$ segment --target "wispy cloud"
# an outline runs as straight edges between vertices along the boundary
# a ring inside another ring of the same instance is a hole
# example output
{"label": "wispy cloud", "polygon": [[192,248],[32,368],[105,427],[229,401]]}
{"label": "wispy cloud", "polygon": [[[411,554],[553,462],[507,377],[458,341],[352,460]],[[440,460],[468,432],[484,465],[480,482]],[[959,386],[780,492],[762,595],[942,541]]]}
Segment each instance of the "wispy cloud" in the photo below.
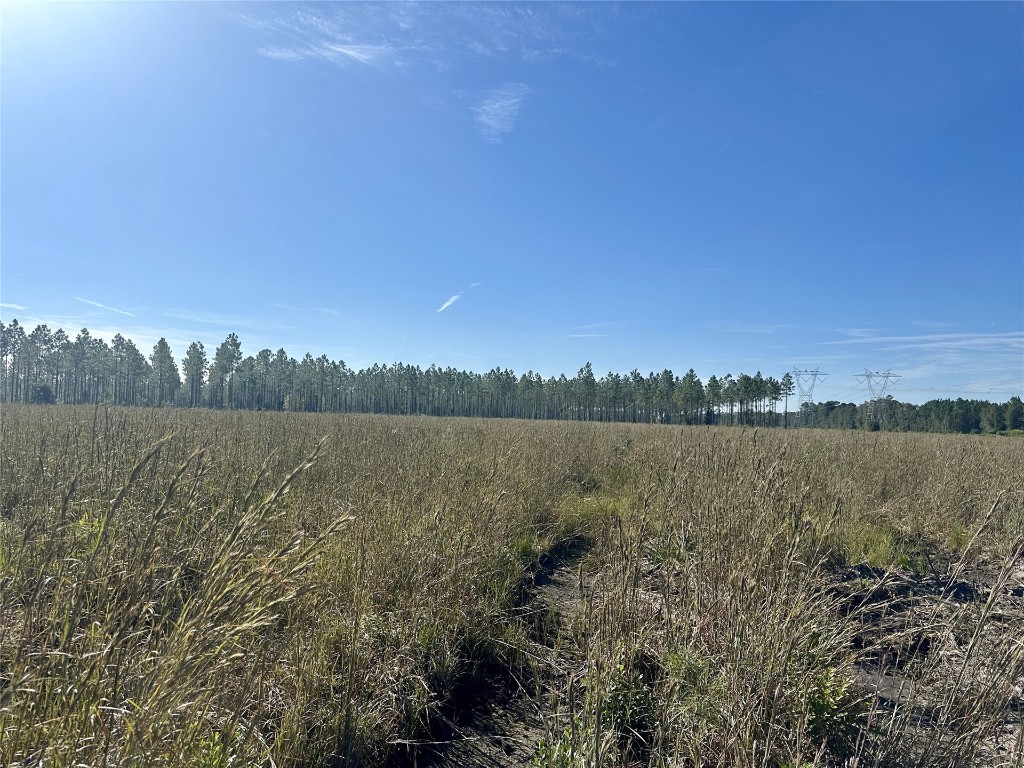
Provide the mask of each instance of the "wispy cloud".
{"label": "wispy cloud", "polygon": [[440,313],[444,311],[450,307],[462,297],[463,293],[457,293],[448,298],[436,311],[436,313]]}
{"label": "wispy cloud", "polygon": [[[454,92],[446,85],[452,75],[479,67],[482,59],[537,69],[556,59],[571,59],[593,66],[611,66],[597,51],[601,41],[616,33],[629,11],[616,8],[567,3],[508,4],[494,3],[348,3],[308,6],[265,4],[235,17],[260,36],[253,49],[260,56],[284,65],[308,62],[341,68],[366,67],[397,76],[428,73],[446,73],[443,98],[439,84],[419,78],[422,91],[417,97],[439,109],[451,109],[447,97]],[[530,91],[527,85],[513,81],[484,94],[472,93],[469,112],[485,142],[497,144],[511,131]],[[456,95],[465,99],[465,91],[455,90]]]}
{"label": "wispy cloud", "polygon": [[75,296],[76,300],[83,303],[108,311],[131,317],[136,317],[136,315],[130,312],[91,300]]}
{"label": "wispy cloud", "polygon": [[409,336],[407,334],[391,352],[388,356],[388,359],[394,360],[397,353],[404,345],[408,340]]}
{"label": "wispy cloud", "polygon": [[264,57],[281,61],[300,61],[307,57],[303,53],[296,49],[275,47],[258,48],[257,52]]}
{"label": "wispy cloud", "polygon": [[391,47],[384,45],[354,45],[331,42],[320,42],[322,43],[291,48],[275,47],[258,49],[258,53],[264,57],[281,61],[300,61],[306,59],[317,59],[341,66],[352,63],[370,64],[381,59],[391,53]]}
{"label": "wispy cloud", "polygon": [[710,329],[721,333],[753,334],[758,335],[771,334],[781,330],[790,329],[798,327],[792,324],[732,324],[730,325],[711,326]]}
{"label": "wispy cloud", "polygon": [[864,329],[845,329],[846,338],[826,341],[821,344],[843,353],[834,357],[874,370],[890,370],[901,378],[897,390],[934,392],[934,396],[957,396],[961,394],[990,395],[1000,397],[1019,392],[1024,385],[1024,331],[986,332],[953,332],[898,335]]}
{"label": "wispy cloud", "polygon": [[515,126],[518,115],[524,105],[526,97],[531,93],[531,89],[523,83],[506,83],[500,87],[489,91],[480,102],[471,109],[482,138],[489,143],[501,143],[503,135],[511,132]]}
{"label": "wispy cloud", "polygon": [[597,65],[609,64],[593,51],[593,43],[607,34],[603,20],[622,12],[565,3],[514,5],[492,4],[430,3],[346,3],[327,6],[260,6],[235,18],[268,39],[255,51],[268,59],[284,62],[319,60],[342,66],[351,64],[392,66],[403,71],[419,64],[441,72],[483,58],[539,63],[567,57]]}
{"label": "wispy cloud", "polygon": [[571,333],[567,334],[567,338],[602,338],[606,336],[606,334],[590,333]]}
{"label": "wispy cloud", "polygon": [[301,307],[278,302],[274,302],[270,305],[276,308],[297,313],[316,313],[328,315],[336,317],[346,317],[345,314],[333,308],[327,307]]}
{"label": "wispy cloud", "polygon": [[[838,333],[847,336],[854,337],[860,339],[876,337],[886,329],[868,328],[862,328],[852,327],[850,328],[842,328],[836,329]],[[838,342],[830,342],[833,343],[840,343]]]}
{"label": "wispy cloud", "polygon": [[319,47],[317,51],[323,58],[336,62],[343,63],[349,61],[353,61],[363,64],[369,64],[393,51],[389,45],[349,45],[334,43],[328,43]]}
{"label": "wispy cloud", "polygon": [[874,335],[865,329],[848,329],[847,333],[855,334],[853,338],[829,341],[822,343],[833,345],[852,345],[869,344],[884,350],[900,350],[945,349],[949,350],[1008,349],[1021,349],[1024,345],[1024,332],[1017,331],[990,333],[943,333],[912,335],[896,335],[884,336]]}
{"label": "wispy cloud", "polygon": [[28,307],[23,305],[11,303],[0,303],[0,308],[16,310],[17,311],[24,311],[29,309]]}
{"label": "wispy cloud", "polygon": [[352,18],[341,9],[334,9],[333,13],[307,8],[298,8],[290,12],[258,15],[243,14],[238,17],[244,24],[274,38],[275,44],[258,47],[255,52],[266,58],[283,62],[297,62],[305,60],[319,60],[339,66],[354,64],[393,63],[394,48],[389,42],[379,39],[381,32],[363,21],[354,23]]}
{"label": "wispy cloud", "polygon": [[573,326],[573,329],[579,331],[586,331],[616,328],[622,324],[618,321],[609,320],[583,324]]}
{"label": "wispy cloud", "polygon": [[268,330],[287,330],[287,327],[268,320],[256,319],[250,316],[224,314],[184,309],[165,309],[161,310],[152,310],[158,314],[179,321],[206,326],[231,329],[237,331],[241,329]]}
{"label": "wispy cloud", "polygon": [[461,299],[467,291],[481,286],[484,284],[478,281],[470,284],[469,288],[459,292],[449,297],[435,312],[438,313],[445,311],[457,301]]}
{"label": "wispy cloud", "polygon": [[911,324],[933,331],[948,330],[957,326],[955,323],[945,321],[925,320],[913,320]]}

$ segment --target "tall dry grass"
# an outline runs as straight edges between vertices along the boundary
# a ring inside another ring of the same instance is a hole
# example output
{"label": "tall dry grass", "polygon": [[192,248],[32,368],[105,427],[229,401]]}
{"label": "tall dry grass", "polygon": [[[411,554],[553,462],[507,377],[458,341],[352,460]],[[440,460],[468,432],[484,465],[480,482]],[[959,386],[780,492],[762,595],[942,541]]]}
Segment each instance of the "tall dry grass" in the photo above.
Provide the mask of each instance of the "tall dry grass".
{"label": "tall dry grass", "polygon": [[1024,444],[1007,440],[926,436],[657,429],[637,444],[632,497],[622,501],[592,557],[594,574],[563,638],[559,709],[535,762],[537,766],[680,765],[765,766],[1018,766],[1024,763],[1019,714],[1024,684],[1024,600],[1012,599],[1024,576]]}
{"label": "tall dry grass", "polygon": [[[422,756],[421,743],[450,738],[453,710],[482,678],[502,676],[535,683],[549,728],[533,760],[539,765],[879,765],[962,765],[1015,753],[996,743],[1021,684],[1020,611],[1010,602],[1024,526],[1024,442],[997,438],[792,432],[388,417],[8,406],[0,441],[0,763],[7,765],[385,765]],[[540,638],[525,609],[539,562],[566,541],[590,548],[579,563],[580,595],[561,608],[560,629]],[[908,607],[890,584],[977,582],[979,599],[949,605],[944,597]],[[924,632],[932,651],[895,676],[877,658]],[[883,696],[869,679],[874,658],[881,678],[915,689]],[[850,584],[850,566],[863,563],[868,576]]]}

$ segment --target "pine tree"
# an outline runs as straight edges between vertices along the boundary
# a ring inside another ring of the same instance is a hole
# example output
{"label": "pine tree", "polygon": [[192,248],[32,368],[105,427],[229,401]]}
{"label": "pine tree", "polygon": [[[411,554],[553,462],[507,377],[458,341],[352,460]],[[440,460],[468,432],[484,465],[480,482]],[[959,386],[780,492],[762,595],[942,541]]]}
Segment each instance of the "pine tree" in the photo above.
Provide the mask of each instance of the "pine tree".
{"label": "pine tree", "polygon": [[182,364],[185,382],[186,400],[188,407],[198,407],[202,401],[202,391],[207,371],[208,362],[204,347],[201,342],[193,342],[189,347]]}
{"label": "pine tree", "polygon": [[788,397],[794,393],[795,384],[792,375],[788,372],[786,372],[780,381],[781,387],[781,393],[785,401],[784,408],[784,428],[788,428]]}
{"label": "pine tree", "polygon": [[240,342],[236,334],[231,332],[217,349],[209,370],[208,393],[208,404],[215,408],[222,408],[231,404],[232,387],[232,377],[242,358]]}
{"label": "pine tree", "polygon": [[150,394],[150,402],[157,406],[161,406],[166,402],[173,403],[175,396],[182,385],[178,368],[174,360],[168,344],[165,338],[161,338],[154,347],[150,359],[152,368]]}
{"label": "pine tree", "polygon": [[1019,396],[1014,396],[1005,404],[1005,421],[1006,429],[1013,430],[1019,430],[1024,429],[1024,404]]}

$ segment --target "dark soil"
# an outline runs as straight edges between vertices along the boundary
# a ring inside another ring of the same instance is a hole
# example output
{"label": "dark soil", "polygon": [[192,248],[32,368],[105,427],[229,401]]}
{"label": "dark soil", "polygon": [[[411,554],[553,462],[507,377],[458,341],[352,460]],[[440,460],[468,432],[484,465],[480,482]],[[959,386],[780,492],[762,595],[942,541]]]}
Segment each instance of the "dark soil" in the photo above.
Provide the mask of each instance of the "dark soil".
{"label": "dark soil", "polygon": [[[946,574],[921,575],[875,569],[863,564],[837,573],[833,590],[839,613],[860,622],[850,644],[857,657],[857,685],[878,715],[876,728],[902,734],[908,765],[929,765],[929,754],[953,744],[963,766],[1024,767],[1021,702],[1024,695],[1024,677],[1021,673],[1020,651],[1006,655],[1016,639],[1024,638],[1024,560],[1019,560],[1003,573],[993,568]],[[966,701],[975,702],[975,709],[967,709]]]}
{"label": "dark soil", "polygon": [[535,753],[538,744],[549,732],[554,715],[548,711],[548,703],[564,666],[559,638],[563,628],[575,610],[582,593],[580,564],[593,543],[584,538],[575,538],[560,544],[541,557],[517,617],[527,625],[532,642],[530,667],[517,674],[507,669],[484,670],[451,697],[450,709],[433,739],[411,745],[408,764],[420,768],[501,768],[527,765]]}

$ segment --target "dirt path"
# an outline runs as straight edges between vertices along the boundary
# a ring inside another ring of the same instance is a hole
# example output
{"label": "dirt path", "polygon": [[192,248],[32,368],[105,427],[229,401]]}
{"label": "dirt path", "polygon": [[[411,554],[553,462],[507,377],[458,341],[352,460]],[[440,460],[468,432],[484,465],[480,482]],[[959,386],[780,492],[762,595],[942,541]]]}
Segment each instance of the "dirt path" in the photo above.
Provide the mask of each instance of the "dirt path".
{"label": "dirt path", "polygon": [[528,765],[536,750],[539,741],[549,733],[554,723],[554,713],[549,710],[550,695],[567,665],[560,634],[581,603],[583,589],[580,565],[590,545],[581,540],[561,545],[543,559],[522,609],[521,619],[533,628],[533,669],[518,677],[510,674],[509,679],[486,679],[466,697],[468,705],[456,713],[448,723],[451,731],[450,738],[421,746],[414,763],[418,768],[505,768]]}
{"label": "dirt path", "polygon": [[[838,574],[833,594],[846,606],[844,612],[862,622],[853,642],[860,658],[855,671],[858,690],[870,698],[872,708],[918,764],[927,764],[929,751],[952,741],[964,756],[964,765],[1024,768],[1021,702],[1024,697],[1024,680],[1017,660],[1006,670],[1008,639],[1024,637],[1024,563],[1021,559],[997,581],[992,571],[924,576],[888,572],[863,566]],[[508,768],[529,765],[540,741],[561,730],[554,692],[565,688],[565,675],[576,664],[566,630],[582,608],[584,594],[593,587],[581,568],[588,547],[579,542],[554,552],[542,562],[521,609],[520,619],[532,629],[532,670],[480,679],[448,722],[449,736],[429,744],[418,744],[412,765],[418,768]],[[995,724],[980,730],[971,726],[975,712],[959,711],[959,692],[990,707],[1005,707]]]}

